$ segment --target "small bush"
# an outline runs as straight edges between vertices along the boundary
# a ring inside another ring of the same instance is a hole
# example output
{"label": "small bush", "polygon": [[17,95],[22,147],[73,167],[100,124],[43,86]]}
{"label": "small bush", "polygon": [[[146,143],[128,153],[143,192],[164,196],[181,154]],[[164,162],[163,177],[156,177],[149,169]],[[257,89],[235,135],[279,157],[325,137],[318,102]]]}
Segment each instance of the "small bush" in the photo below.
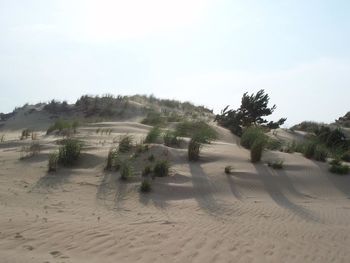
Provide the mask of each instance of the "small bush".
{"label": "small bush", "polygon": [[341,155],[341,160],[345,161],[346,162],[350,162],[350,151],[348,151],[346,152]]}
{"label": "small bush", "polygon": [[218,135],[215,129],[207,123],[203,121],[185,121],[178,124],[175,131],[178,136],[194,138],[195,137],[199,141],[203,143],[210,143],[210,141],[217,139]]}
{"label": "small bush", "polygon": [[188,146],[188,157],[189,161],[195,161],[199,160],[199,156],[201,147],[202,147],[202,143],[195,139],[196,138],[191,138],[191,139]]}
{"label": "small bush", "polygon": [[136,153],[140,154],[148,151],[149,149],[149,145],[145,144],[141,144],[143,143],[139,144],[136,144],[135,151]]}
{"label": "small bush", "polygon": [[147,114],[147,116],[140,122],[143,124],[154,126],[162,126],[166,124],[166,118],[159,113],[159,112],[152,111]]}
{"label": "small bush", "polygon": [[268,162],[268,166],[273,168],[274,169],[283,169],[283,163],[285,162],[281,161],[275,161],[273,162]]}
{"label": "small bush", "polygon": [[65,130],[67,131],[64,133],[68,134],[72,131],[71,130],[75,133],[77,128],[79,124],[77,121],[72,122],[61,119],[58,119],[56,122],[47,129],[47,135],[53,132],[54,131],[62,132]]}
{"label": "small bush", "polygon": [[5,141],[5,135],[4,134],[0,136],[0,141],[1,143]]}
{"label": "small bush", "polygon": [[332,173],[343,175],[348,174],[350,169],[348,165],[346,165],[342,164],[339,160],[334,160],[330,163],[331,165],[329,171]]}
{"label": "small bush", "polygon": [[119,144],[119,152],[125,153],[126,152],[130,151],[132,148],[133,137],[129,135],[125,135],[121,137]]}
{"label": "small bush", "polygon": [[140,187],[140,191],[144,193],[147,193],[151,191],[152,190],[151,186],[151,182],[150,184],[149,180],[143,180]]}
{"label": "small bush", "polygon": [[267,140],[267,136],[266,136],[261,128],[255,127],[250,127],[246,129],[245,129],[243,133],[241,138],[241,142],[240,142],[242,146],[250,150],[256,140]]}
{"label": "small bush", "polygon": [[266,148],[270,150],[280,150],[282,147],[282,142],[278,140],[269,138],[267,141],[267,143]]}
{"label": "small bush", "polygon": [[24,129],[26,130],[22,130],[21,137],[20,138],[21,140],[28,139],[29,135],[30,137],[31,131],[28,129]]}
{"label": "small bush", "polygon": [[163,177],[168,176],[170,167],[169,162],[165,160],[161,160],[156,163],[153,170],[155,176],[158,177]]}
{"label": "small bush", "polygon": [[176,133],[176,132],[168,130],[164,133],[163,137],[164,143],[164,144],[169,147],[178,147],[180,145],[180,141]]}
{"label": "small bush", "polygon": [[142,172],[142,176],[145,176],[143,177],[150,175],[152,172],[152,167],[150,165],[146,165],[148,166],[145,166]]}
{"label": "small bush", "polygon": [[230,166],[226,166],[224,170],[226,174],[231,174],[233,170],[233,167],[229,165]]}
{"label": "small bush", "polygon": [[304,147],[303,155],[307,158],[309,159],[313,158],[317,144],[314,142],[309,142],[305,144]]}
{"label": "small bush", "polygon": [[106,170],[110,171],[114,169],[117,170],[119,170],[120,166],[120,162],[118,152],[116,150],[110,149],[109,153],[108,151],[107,161],[105,169]]}
{"label": "small bush", "polygon": [[148,158],[148,161],[153,162],[155,161],[155,157],[152,153]]}
{"label": "small bush", "polygon": [[259,162],[261,160],[263,149],[264,151],[265,142],[262,138],[255,140],[252,146],[251,147],[250,152],[251,162],[254,163]]}
{"label": "small bush", "polygon": [[327,157],[328,157],[328,150],[326,146],[322,145],[317,145],[314,151],[314,153],[313,157],[316,161],[320,161],[325,162]]}
{"label": "small bush", "polygon": [[62,145],[59,149],[58,158],[58,162],[63,165],[65,166],[69,166],[74,164],[78,159],[80,155],[82,146],[81,142],[75,139],[66,139],[63,143],[63,147]]}
{"label": "small bush", "polygon": [[125,162],[121,165],[121,179],[124,180],[128,180],[131,176],[132,178],[133,173],[132,168],[130,164],[131,163]]}
{"label": "small bush", "polygon": [[160,127],[156,126],[152,128],[148,133],[145,139],[145,143],[155,143],[159,137],[161,133]]}
{"label": "small bush", "polygon": [[58,153],[54,152],[56,153],[52,153],[49,155],[48,166],[48,172],[55,172],[57,170],[58,158]]}

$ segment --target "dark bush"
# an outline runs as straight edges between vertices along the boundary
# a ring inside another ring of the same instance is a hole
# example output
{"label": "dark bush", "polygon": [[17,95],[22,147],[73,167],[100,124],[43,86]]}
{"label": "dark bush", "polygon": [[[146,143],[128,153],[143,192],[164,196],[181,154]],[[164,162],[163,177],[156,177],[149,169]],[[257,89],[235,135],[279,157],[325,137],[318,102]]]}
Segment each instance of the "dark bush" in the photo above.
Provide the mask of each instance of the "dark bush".
{"label": "dark bush", "polygon": [[119,149],[118,147],[119,152],[126,153],[124,152],[129,152],[132,148],[133,137],[129,135],[123,135],[125,136],[121,136],[119,143]]}
{"label": "dark bush", "polygon": [[230,166],[226,166],[224,170],[225,173],[227,174],[231,174],[233,170],[233,167],[229,165]]}
{"label": "dark bush", "polygon": [[153,171],[155,176],[158,177],[163,177],[168,176],[170,167],[169,162],[165,160],[160,160],[162,161],[157,161],[154,167]]}
{"label": "dark bush", "polygon": [[63,147],[62,145],[59,149],[58,158],[58,162],[64,166],[68,166],[72,165],[77,161],[79,157],[81,152],[82,144],[81,142],[75,139],[66,139],[64,142]]}
{"label": "dark bush", "polygon": [[250,151],[251,161],[253,163],[259,162],[261,160],[263,149],[264,151],[265,144],[265,140],[261,138],[257,139],[256,139],[251,147]]}
{"label": "dark bush", "polygon": [[180,141],[176,133],[176,132],[168,130],[164,133],[163,137],[164,143],[164,144],[169,147],[178,147],[180,145]]}
{"label": "dark bush", "polygon": [[329,171],[332,173],[343,175],[345,175],[349,173],[349,169],[350,169],[348,165],[345,165],[340,162],[341,161],[336,160],[336,161],[331,162],[331,167],[330,165]]}
{"label": "dark bush", "polygon": [[140,191],[144,193],[147,193],[151,191],[152,190],[151,183],[150,184],[149,180],[145,179],[146,180],[143,180],[140,187]]}
{"label": "dark bush", "polygon": [[262,140],[267,141],[267,137],[264,133],[262,129],[257,127],[250,127],[246,129],[245,129],[243,133],[241,138],[241,142],[240,142],[242,146],[248,149],[250,149],[256,140]]}
{"label": "dark bush", "polygon": [[148,133],[145,139],[145,143],[156,143],[161,133],[161,131],[159,127],[156,126],[152,128]]}

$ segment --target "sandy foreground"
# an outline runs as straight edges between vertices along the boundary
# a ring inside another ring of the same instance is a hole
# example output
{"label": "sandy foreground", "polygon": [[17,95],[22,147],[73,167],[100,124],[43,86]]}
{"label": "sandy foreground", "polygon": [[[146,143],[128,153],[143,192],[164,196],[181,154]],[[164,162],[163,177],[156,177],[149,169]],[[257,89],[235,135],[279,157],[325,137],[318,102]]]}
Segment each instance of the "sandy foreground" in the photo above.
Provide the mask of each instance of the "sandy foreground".
{"label": "sandy foreground", "polygon": [[[21,146],[30,144],[31,140],[18,141],[20,131],[6,131],[6,141],[0,145],[0,262],[217,262],[350,262],[350,176],[337,176],[327,172],[327,164],[311,161],[298,154],[266,152],[263,160],[282,159],[285,163],[285,170],[273,170],[263,163],[254,166],[249,160],[249,152],[238,145],[236,139],[226,130],[220,129],[221,139],[204,148],[201,162],[188,163],[186,149],[174,149],[155,144],[151,149],[172,162],[171,176],[153,181],[153,192],[149,194],[139,194],[140,178],[126,183],[119,180],[119,173],[103,171],[107,154],[116,136],[128,132],[136,137],[142,137],[148,132],[149,126],[133,123],[100,123],[80,128],[77,137],[85,141],[85,147],[79,164],[73,168],[62,168],[54,174],[46,173],[48,154],[58,147],[55,142],[59,137],[39,135],[38,140],[43,148],[39,155],[19,161]],[[97,127],[113,128],[112,135],[100,135],[95,132]],[[235,167],[232,175],[225,175],[224,168],[227,164]],[[145,153],[140,158],[145,161],[149,155]]]}

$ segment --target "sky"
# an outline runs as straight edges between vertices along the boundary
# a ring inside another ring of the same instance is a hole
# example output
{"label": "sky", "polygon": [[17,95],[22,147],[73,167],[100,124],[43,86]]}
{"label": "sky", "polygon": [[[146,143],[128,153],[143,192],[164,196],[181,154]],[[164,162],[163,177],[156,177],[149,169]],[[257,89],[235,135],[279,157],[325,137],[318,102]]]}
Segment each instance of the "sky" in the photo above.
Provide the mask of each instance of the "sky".
{"label": "sky", "polygon": [[10,0],[0,0],[0,112],[11,112],[15,107],[28,103],[44,102],[53,99],[73,102],[83,94],[101,95],[107,93],[118,95],[153,94],[158,97],[188,101],[209,107],[217,113],[227,105],[238,109],[243,92],[253,93],[263,88],[270,96],[270,103],[278,106],[271,118],[287,117],[286,126],[306,120],[330,122],[350,111],[350,0],[179,0],[175,1],[159,0]]}

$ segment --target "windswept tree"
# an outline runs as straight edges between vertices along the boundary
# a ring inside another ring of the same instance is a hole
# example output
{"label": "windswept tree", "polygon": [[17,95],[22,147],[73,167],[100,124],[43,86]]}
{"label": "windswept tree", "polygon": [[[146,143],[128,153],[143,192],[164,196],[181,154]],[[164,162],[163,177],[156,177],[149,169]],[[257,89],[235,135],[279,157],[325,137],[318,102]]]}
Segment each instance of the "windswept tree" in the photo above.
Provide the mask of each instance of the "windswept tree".
{"label": "windswept tree", "polygon": [[248,95],[248,92],[244,93],[241,102],[241,106],[236,110],[228,109],[229,106],[225,107],[221,114],[217,115],[215,119],[218,123],[218,124],[231,130],[235,134],[241,136],[242,132],[242,128],[246,127],[255,126],[264,126],[268,128],[273,129],[277,128],[285,122],[287,118],[282,118],[276,122],[270,121],[269,123],[264,117],[268,116],[272,114],[276,108],[276,104],[271,107],[268,106],[269,100],[269,96],[263,89],[254,94]]}

